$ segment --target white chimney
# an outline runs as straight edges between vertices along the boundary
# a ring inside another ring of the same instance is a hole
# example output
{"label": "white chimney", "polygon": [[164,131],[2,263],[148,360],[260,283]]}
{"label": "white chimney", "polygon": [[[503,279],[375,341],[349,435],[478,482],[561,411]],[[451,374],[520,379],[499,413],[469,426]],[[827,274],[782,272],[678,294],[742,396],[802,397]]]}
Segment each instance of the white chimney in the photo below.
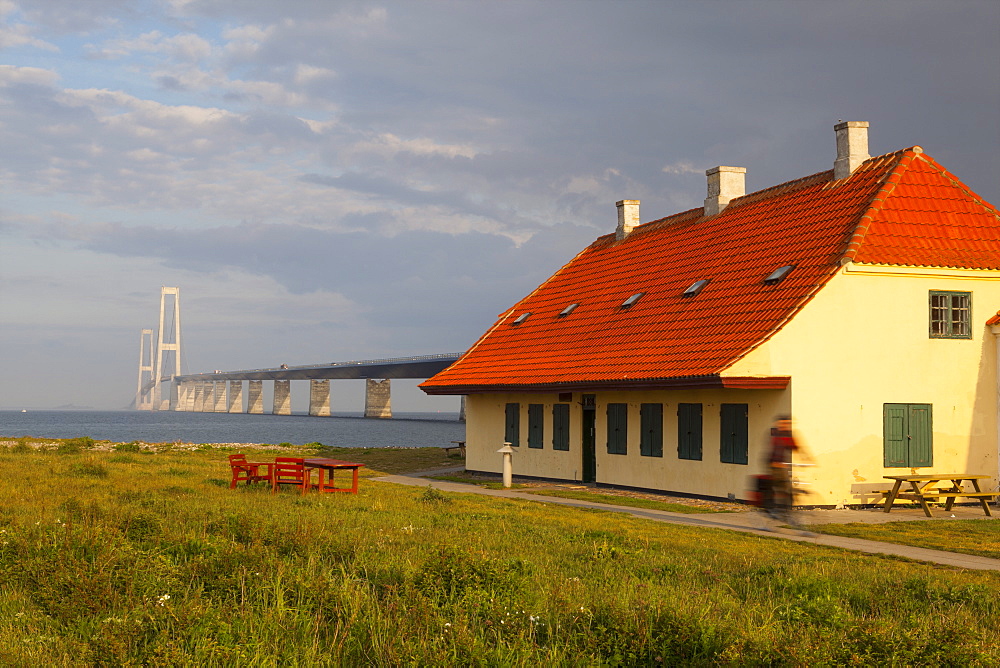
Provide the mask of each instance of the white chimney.
{"label": "white chimney", "polygon": [[620,240],[625,238],[632,232],[633,228],[640,224],[639,215],[640,200],[623,200],[616,203],[618,214],[618,225],[616,231],[616,239]]}
{"label": "white chimney", "polygon": [[834,164],[834,179],[842,179],[851,175],[859,165],[870,157],[868,151],[868,131],[869,123],[862,121],[845,121],[835,125],[837,149],[837,157]]}
{"label": "white chimney", "polygon": [[708,196],[704,201],[704,212],[706,216],[716,215],[723,211],[732,199],[743,196],[745,192],[745,180],[746,168],[727,166],[718,166],[706,171]]}

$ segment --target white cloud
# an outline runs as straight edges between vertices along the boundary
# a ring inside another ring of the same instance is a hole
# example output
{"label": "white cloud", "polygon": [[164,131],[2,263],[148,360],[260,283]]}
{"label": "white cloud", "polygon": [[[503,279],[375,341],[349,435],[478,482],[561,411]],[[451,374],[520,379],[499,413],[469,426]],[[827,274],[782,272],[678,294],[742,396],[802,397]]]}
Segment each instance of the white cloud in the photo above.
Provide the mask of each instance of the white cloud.
{"label": "white cloud", "polygon": [[336,72],[328,68],[304,64],[298,64],[295,69],[294,82],[299,85],[303,85],[326,81],[336,77]]}
{"label": "white cloud", "polygon": [[355,153],[364,153],[387,157],[402,153],[409,153],[426,156],[442,156],[450,158],[459,157],[472,158],[479,152],[471,145],[439,143],[429,138],[423,138],[403,139],[391,133],[383,133],[375,137],[354,143],[350,150]]}
{"label": "white cloud", "polygon": [[94,56],[105,58],[123,58],[136,53],[155,53],[167,55],[176,61],[185,62],[196,62],[206,59],[212,54],[213,48],[209,41],[197,35],[189,33],[168,36],[159,31],[150,31],[134,39],[117,39],[104,42],[100,47],[94,46],[90,48]]}
{"label": "white cloud", "polygon": [[23,84],[28,84],[44,86],[51,86],[55,85],[59,78],[57,73],[50,70],[33,67],[19,67],[0,64],[0,85]]}
{"label": "white cloud", "polygon": [[5,22],[0,25],[0,50],[9,49],[26,46],[30,46],[47,51],[56,52],[60,51],[56,45],[33,36],[34,28],[29,24],[12,20],[14,15],[20,12],[17,5],[9,0],[0,0],[0,21]]}
{"label": "white cloud", "polygon": [[680,161],[662,167],[661,171],[668,174],[680,175],[685,174],[703,174],[705,170],[696,168],[690,161]]}

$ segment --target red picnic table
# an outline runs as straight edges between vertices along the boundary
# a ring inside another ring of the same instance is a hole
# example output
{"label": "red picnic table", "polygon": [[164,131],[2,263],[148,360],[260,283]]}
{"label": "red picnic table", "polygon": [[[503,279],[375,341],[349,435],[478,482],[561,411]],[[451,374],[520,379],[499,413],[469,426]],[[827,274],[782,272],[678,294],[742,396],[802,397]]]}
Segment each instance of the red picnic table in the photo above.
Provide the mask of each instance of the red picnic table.
{"label": "red picnic table", "polygon": [[[365,464],[328,458],[303,459],[303,465],[307,468],[306,475],[311,478],[310,469],[317,469],[319,474],[319,480],[317,485],[313,486],[308,478],[302,491],[313,487],[320,493],[344,492],[356,494],[358,489],[358,470]],[[351,487],[335,487],[334,473],[339,470],[352,470],[352,482]]]}

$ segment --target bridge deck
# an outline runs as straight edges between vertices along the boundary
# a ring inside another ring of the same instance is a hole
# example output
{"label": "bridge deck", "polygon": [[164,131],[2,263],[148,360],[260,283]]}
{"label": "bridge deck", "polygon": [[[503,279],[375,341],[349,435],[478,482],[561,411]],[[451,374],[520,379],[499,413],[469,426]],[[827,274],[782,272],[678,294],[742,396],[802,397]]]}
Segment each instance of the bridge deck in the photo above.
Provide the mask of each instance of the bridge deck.
{"label": "bridge deck", "polygon": [[[371,360],[359,360],[321,364],[244,370],[178,375],[173,378],[175,382],[245,380],[284,380],[398,378],[429,378],[447,367],[459,359],[463,353],[448,353],[445,354]],[[170,381],[169,377],[163,381]]]}

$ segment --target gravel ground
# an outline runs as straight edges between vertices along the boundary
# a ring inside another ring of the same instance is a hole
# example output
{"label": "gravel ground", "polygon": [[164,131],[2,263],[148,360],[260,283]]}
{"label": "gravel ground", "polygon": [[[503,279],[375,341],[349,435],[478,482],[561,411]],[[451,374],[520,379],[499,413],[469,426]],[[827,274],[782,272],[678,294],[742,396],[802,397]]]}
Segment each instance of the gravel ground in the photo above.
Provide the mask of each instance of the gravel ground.
{"label": "gravel ground", "polygon": [[[512,483],[522,489],[541,489],[582,491],[605,495],[647,499],[665,503],[674,503],[710,509],[716,511],[743,512],[755,510],[753,506],[746,504],[663,494],[650,491],[641,491],[611,488],[574,482],[541,481],[513,476]],[[496,474],[462,472],[448,475],[452,479],[466,478],[470,483],[485,482],[500,482],[502,478]]]}
{"label": "gravel ground", "polygon": [[[206,447],[223,449],[224,448],[232,448],[248,450],[269,450],[288,451],[301,450],[300,445],[289,448],[271,444],[249,443],[212,443],[208,444],[181,442],[163,443],[148,443],[136,440],[141,450],[158,451],[171,450],[192,451]],[[68,439],[52,440],[32,440],[26,442],[28,446],[37,449],[55,449]],[[112,451],[125,442],[103,441],[95,441],[94,447],[86,448],[87,451],[106,452]],[[11,438],[0,438],[0,447],[10,448],[19,444],[21,439]]]}

